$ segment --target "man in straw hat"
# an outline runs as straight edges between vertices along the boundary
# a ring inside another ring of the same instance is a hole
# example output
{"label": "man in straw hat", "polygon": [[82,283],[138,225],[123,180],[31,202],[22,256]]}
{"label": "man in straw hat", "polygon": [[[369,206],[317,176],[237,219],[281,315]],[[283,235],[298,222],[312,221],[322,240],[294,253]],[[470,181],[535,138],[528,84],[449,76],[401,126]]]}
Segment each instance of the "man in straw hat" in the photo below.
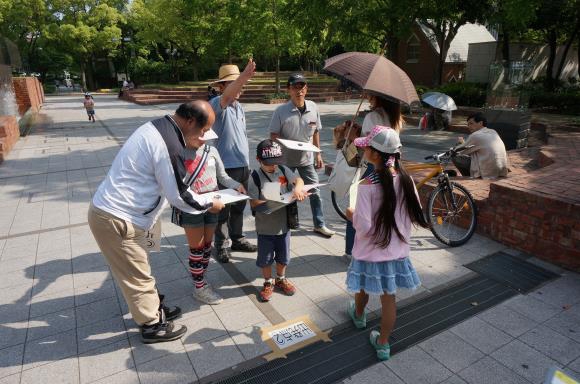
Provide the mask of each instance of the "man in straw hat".
{"label": "man in straw hat", "polygon": [[[238,100],[243,87],[254,75],[256,66],[255,62],[250,58],[242,74],[236,65],[222,65],[219,70],[219,79],[211,84],[219,89],[221,96],[211,98],[210,103],[215,113],[216,119],[212,129],[217,133],[218,138],[210,144],[216,147],[223,161],[226,173],[233,179],[243,184],[246,189],[248,188],[249,171],[249,147],[246,129],[246,122],[244,110]],[[232,251],[257,252],[257,247],[246,240],[243,233],[243,216],[246,200],[238,203],[229,205],[221,211],[215,234],[215,244],[218,262],[228,263],[230,256],[230,242]]]}

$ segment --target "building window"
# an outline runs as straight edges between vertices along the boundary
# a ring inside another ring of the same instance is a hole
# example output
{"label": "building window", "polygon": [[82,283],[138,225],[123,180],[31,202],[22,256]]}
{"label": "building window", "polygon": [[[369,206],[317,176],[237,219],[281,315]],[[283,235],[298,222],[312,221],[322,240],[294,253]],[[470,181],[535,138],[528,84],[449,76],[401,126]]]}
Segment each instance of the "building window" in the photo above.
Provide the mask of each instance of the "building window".
{"label": "building window", "polygon": [[413,34],[408,40],[407,43],[407,58],[406,62],[409,63],[417,63],[419,62],[420,50],[420,42],[416,35]]}

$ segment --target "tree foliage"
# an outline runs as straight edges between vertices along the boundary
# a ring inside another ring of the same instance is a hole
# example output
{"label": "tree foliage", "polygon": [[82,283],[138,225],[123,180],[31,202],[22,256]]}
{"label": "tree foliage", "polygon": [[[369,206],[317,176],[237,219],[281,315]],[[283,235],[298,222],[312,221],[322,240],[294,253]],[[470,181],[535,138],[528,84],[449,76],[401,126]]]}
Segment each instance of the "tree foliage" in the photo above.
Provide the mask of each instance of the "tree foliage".
{"label": "tree foliage", "polygon": [[[182,76],[195,79],[214,75],[221,63],[242,63],[252,55],[262,69],[299,68],[305,70],[319,70],[327,57],[345,51],[384,52],[391,60],[398,61],[398,43],[407,39],[420,22],[429,31],[439,48],[440,58],[436,72],[439,82],[449,45],[461,26],[468,22],[484,23],[499,31],[504,49],[503,57],[509,62],[509,41],[530,40],[548,44],[551,51],[546,86],[553,87],[564,62],[557,60],[555,52],[559,43],[564,45],[566,53],[580,42],[580,0],[370,0],[363,2],[355,0],[36,0],[0,0],[0,34],[14,41],[20,48],[26,70],[44,73],[76,68],[83,74],[83,85],[91,89],[96,86],[95,77],[103,76],[103,67],[95,67],[96,62],[108,60],[113,62],[117,70],[142,76],[142,80],[179,81]],[[105,74],[110,80],[115,74]]]}

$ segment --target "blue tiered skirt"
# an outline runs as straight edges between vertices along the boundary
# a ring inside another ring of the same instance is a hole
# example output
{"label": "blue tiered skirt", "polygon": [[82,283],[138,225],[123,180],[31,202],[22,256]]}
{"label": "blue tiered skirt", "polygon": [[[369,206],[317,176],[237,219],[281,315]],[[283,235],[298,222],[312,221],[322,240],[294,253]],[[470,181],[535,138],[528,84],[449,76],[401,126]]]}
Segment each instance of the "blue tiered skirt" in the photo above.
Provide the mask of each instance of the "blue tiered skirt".
{"label": "blue tiered skirt", "polygon": [[369,262],[352,259],[347,272],[346,284],[348,292],[357,293],[362,289],[369,294],[381,295],[385,294],[396,294],[397,288],[414,289],[418,288],[421,284],[420,280],[409,258],[381,262]]}

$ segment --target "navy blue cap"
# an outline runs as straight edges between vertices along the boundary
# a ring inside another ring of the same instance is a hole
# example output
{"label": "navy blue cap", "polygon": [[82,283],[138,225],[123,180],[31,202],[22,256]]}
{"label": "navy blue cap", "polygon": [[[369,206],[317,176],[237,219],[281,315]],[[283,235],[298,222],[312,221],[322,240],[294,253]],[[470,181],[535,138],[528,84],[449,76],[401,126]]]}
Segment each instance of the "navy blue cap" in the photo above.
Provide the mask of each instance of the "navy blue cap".
{"label": "navy blue cap", "polygon": [[307,84],[307,81],[304,75],[300,73],[294,73],[289,76],[287,83],[288,86],[293,85],[297,83],[302,83]]}

